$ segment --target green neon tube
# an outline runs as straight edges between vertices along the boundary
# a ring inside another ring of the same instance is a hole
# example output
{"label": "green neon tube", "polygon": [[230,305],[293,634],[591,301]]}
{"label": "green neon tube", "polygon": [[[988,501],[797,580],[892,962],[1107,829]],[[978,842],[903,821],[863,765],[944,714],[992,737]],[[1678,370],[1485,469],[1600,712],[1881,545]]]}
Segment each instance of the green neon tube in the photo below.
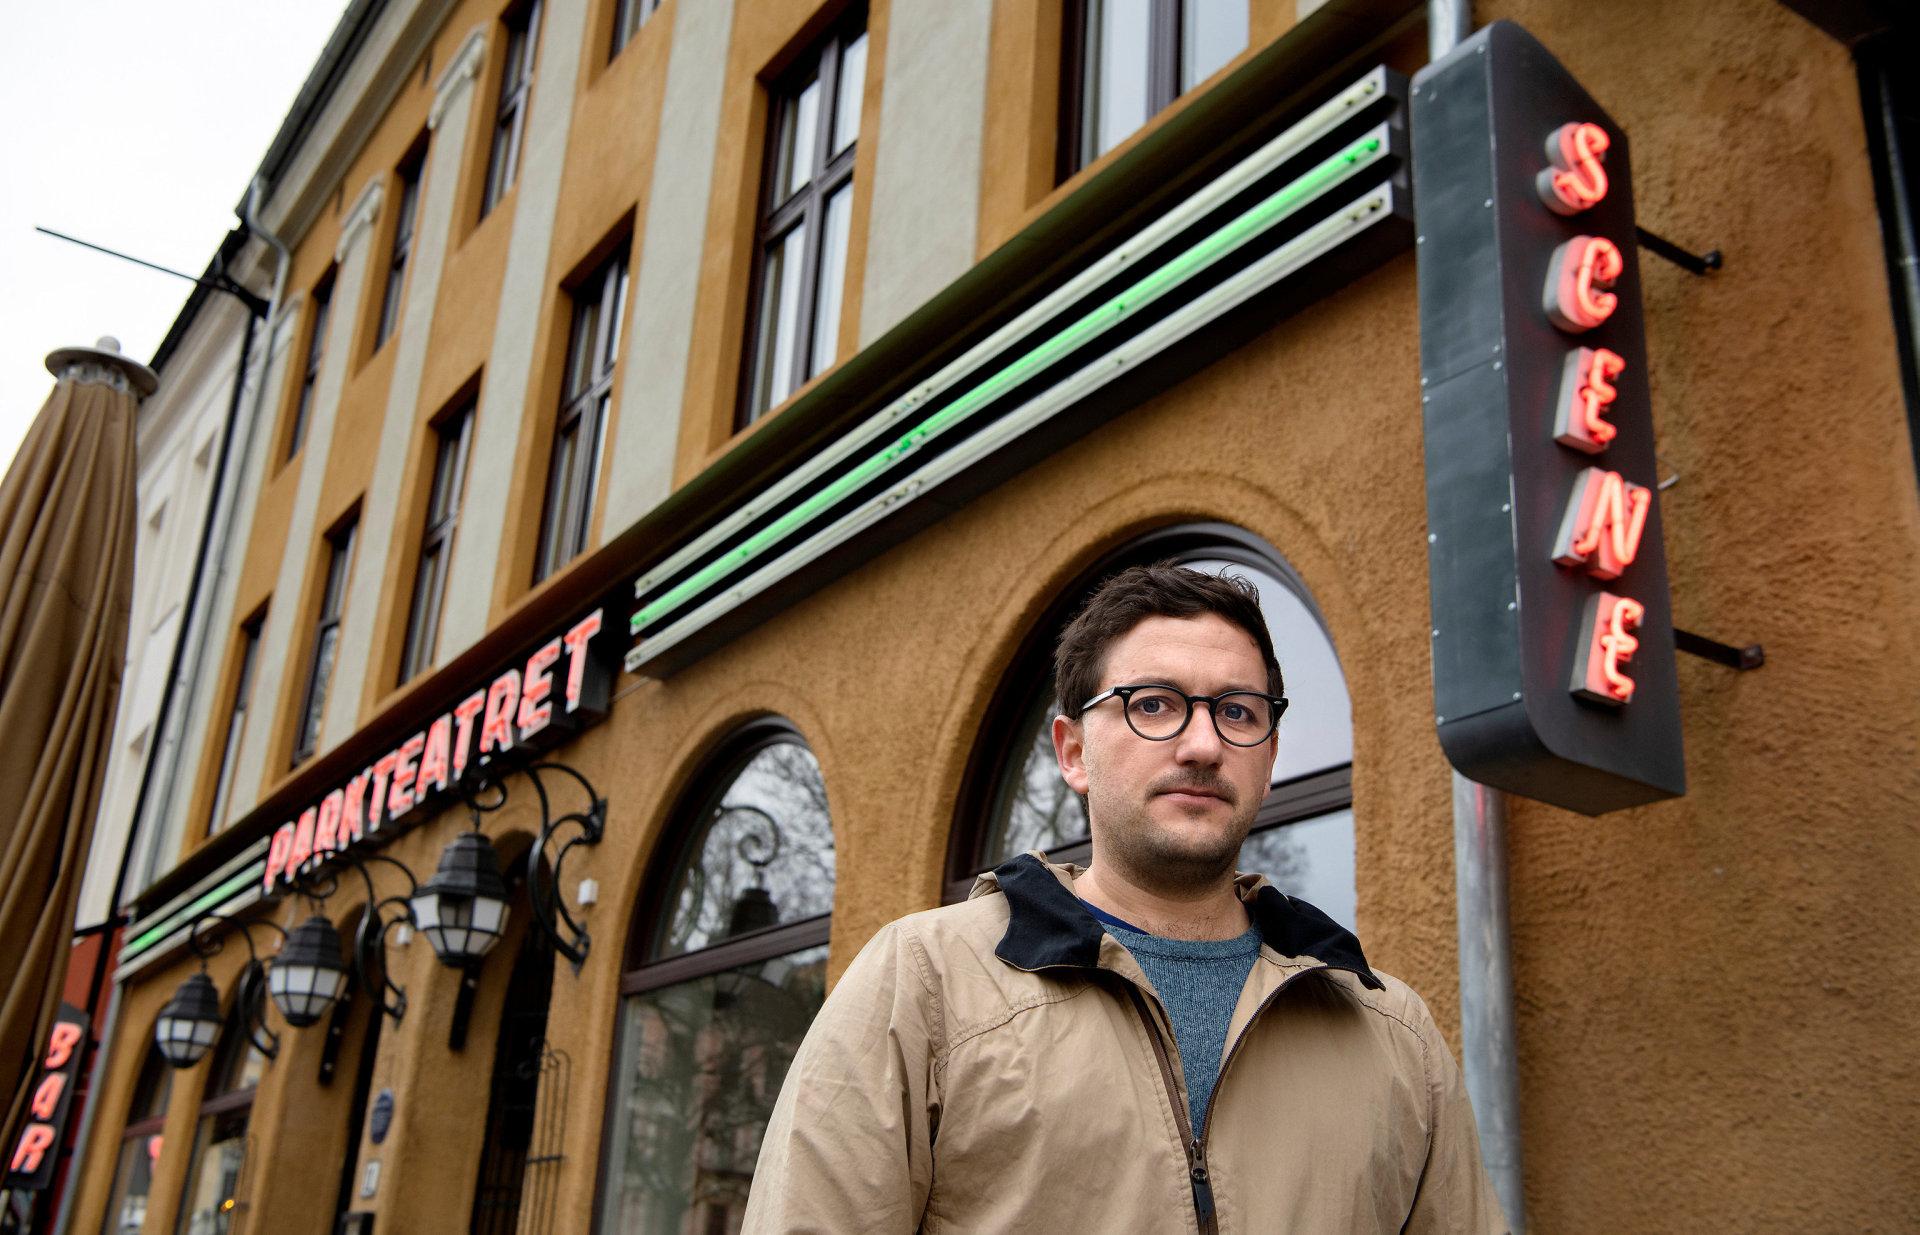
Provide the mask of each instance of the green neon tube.
{"label": "green neon tube", "polygon": [[629,632],[637,636],[641,629],[757,557],[852,492],[860,488],[938,434],[1116,324],[1120,319],[1157,301],[1169,291],[1277,223],[1378,155],[1385,144],[1377,136],[1356,143],[1288,184],[967,391],[834,480],[813,495],[632,615]]}
{"label": "green neon tube", "polygon": [[189,925],[201,911],[227,899],[237,890],[250,883],[259,882],[261,867],[255,866],[234,876],[206,893],[168,918],[143,932],[123,947],[119,960],[123,964],[144,952],[179,929],[183,918]]}

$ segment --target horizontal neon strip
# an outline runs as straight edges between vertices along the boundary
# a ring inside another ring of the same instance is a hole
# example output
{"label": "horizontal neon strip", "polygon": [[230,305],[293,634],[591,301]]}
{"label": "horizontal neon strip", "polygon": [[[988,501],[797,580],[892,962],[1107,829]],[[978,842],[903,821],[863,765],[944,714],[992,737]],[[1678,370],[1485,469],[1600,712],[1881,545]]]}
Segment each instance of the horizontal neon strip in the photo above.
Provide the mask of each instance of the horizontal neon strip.
{"label": "horizontal neon strip", "polygon": [[1380,157],[1387,143],[1376,134],[1359,141],[1282,188],[1017,359],[907,431],[890,446],[870,456],[724,555],[636,612],[629,622],[633,635],[722,578],[733,573],[928,442],[933,437],[1114,326],[1123,318],[1148,306]]}
{"label": "horizontal neon strip", "polygon": [[769,562],[744,582],[715,597],[628,651],[625,669],[637,673],[652,658],[685,640],[731,609],[887,516],[894,504],[944,480],[1186,336],[1362,232],[1391,210],[1391,194],[1384,186],[1375,188],[1195,300],[982,430],[953,452],[937,457],[891,491],[842,516],[795,549]]}
{"label": "horizontal neon strip", "polygon": [[722,545],[773,506],[787,499],[852,456],[862,443],[957,386],[1038,331],[1050,318],[1146,258],[1190,225],[1306,149],[1329,136],[1387,95],[1387,71],[1376,68],[1162,215],[889,405],[805,460],[799,462],[757,494],[746,495],[742,505],[640,576],[633,585],[636,600]]}
{"label": "horizontal neon strip", "polygon": [[234,893],[260,881],[260,867],[251,867],[206,892],[159,923],[143,931],[123,946],[119,961],[123,965],[171,935],[190,927],[201,911],[231,899]]}

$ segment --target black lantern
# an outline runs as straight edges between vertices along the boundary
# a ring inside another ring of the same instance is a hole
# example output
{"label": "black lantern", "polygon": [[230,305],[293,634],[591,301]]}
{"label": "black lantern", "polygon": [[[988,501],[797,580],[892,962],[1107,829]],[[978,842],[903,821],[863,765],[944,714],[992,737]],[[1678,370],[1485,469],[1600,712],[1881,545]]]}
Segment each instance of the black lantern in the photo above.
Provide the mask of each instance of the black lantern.
{"label": "black lantern", "polygon": [[410,899],[416,927],[425,934],[441,962],[452,967],[464,967],[481,959],[504,933],[507,911],[506,890],[493,846],[482,833],[473,830],[456,836],[443,852],[436,874]]}
{"label": "black lantern", "polygon": [[196,972],[182,983],[171,1000],[163,1007],[155,1026],[156,1045],[168,1063],[175,1068],[191,1067],[205,1056],[218,1037],[223,1022],[216,987],[205,972]]}
{"label": "black lantern", "polygon": [[347,969],[338,931],[324,916],[314,915],[295,929],[271,964],[268,982],[270,995],[288,1022],[295,1027],[311,1026],[324,1016],[346,984]]}

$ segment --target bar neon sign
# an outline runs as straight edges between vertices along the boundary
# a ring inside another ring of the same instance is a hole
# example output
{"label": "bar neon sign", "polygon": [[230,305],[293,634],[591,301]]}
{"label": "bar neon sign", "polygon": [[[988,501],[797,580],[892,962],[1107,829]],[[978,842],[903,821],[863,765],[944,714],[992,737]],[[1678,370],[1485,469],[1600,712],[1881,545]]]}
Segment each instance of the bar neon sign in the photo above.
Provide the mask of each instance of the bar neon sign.
{"label": "bar neon sign", "polygon": [[261,890],[269,894],[327,856],[374,840],[454,792],[463,777],[478,767],[545,747],[605,715],[612,672],[594,641],[604,630],[603,611],[597,608],[539,646],[522,662],[506,669],[372,763],[280,826],[270,840]]}

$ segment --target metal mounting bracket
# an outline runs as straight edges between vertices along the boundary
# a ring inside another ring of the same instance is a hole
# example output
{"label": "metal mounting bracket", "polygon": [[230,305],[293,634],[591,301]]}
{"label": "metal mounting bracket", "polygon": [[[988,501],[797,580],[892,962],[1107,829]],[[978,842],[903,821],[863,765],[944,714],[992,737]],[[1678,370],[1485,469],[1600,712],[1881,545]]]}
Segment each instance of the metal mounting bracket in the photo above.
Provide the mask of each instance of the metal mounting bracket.
{"label": "metal mounting bracket", "polygon": [[1744,671],[1760,668],[1765,662],[1765,653],[1762,644],[1751,644],[1737,647],[1676,627],[1673,630],[1675,651],[1693,655],[1736,670]]}
{"label": "metal mounting bracket", "polygon": [[1723,267],[1723,257],[1721,250],[1712,249],[1701,255],[1684,248],[1645,228],[1636,226],[1636,238],[1641,247],[1696,276],[1704,276]]}

